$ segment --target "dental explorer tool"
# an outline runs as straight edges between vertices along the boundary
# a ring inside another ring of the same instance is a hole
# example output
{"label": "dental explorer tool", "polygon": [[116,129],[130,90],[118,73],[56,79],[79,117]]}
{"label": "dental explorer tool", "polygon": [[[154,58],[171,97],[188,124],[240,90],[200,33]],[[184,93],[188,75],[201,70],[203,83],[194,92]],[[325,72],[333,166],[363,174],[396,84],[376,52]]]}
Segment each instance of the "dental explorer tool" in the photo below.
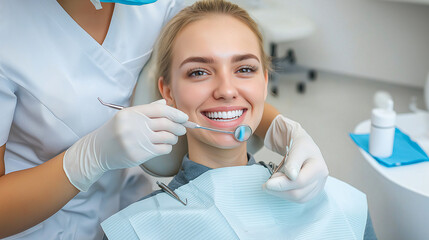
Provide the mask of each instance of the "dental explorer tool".
{"label": "dental explorer tool", "polygon": [[273,174],[277,173],[285,163],[285,162],[287,159],[293,143],[293,139],[291,139],[290,142],[289,146],[286,146],[286,154],[280,163],[275,169],[272,173],[270,177],[271,178]]}
{"label": "dental explorer tool", "polygon": [[[247,141],[250,137],[252,134],[252,129],[247,125],[238,125],[234,131],[228,131],[210,128],[201,126],[193,122],[189,121],[185,122],[187,123],[181,124],[184,126],[192,129],[196,128],[208,130],[218,132],[230,134],[232,134],[237,141],[242,142]],[[120,110],[121,110],[125,107],[119,105],[108,103],[103,102],[98,96],[97,100],[98,99],[102,105],[115,109]]]}
{"label": "dental explorer tool", "polygon": [[185,202],[182,201],[177,194],[166,185],[163,183],[161,183],[157,181],[158,182],[156,182],[159,187],[169,195],[177,200],[185,206],[186,206],[188,202],[187,203],[187,199],[185,199]]}

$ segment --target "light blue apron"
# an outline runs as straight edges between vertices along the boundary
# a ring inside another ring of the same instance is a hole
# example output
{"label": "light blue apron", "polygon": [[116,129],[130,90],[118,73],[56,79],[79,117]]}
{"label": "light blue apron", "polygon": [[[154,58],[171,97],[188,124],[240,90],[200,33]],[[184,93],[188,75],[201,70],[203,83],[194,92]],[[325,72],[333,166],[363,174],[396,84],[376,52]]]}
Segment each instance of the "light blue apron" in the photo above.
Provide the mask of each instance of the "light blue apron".
{"label": "light blue apron", "polygon": [[264,192],[261,187],[270,176],[268,171],[265,167],[258,165],[222,168],[209,170],[189,183],[178,188],[175,192],[182,200],[187,199],[189,205],[185,206],[164,192],[152,197],[133,204],[103,222],[101,226],[110,240],[123,239],[328,239],[362,239],[367,219],[367,204],[365,195],[347,184],[331,177],[327,181],[324,192],[314,199],[306,203],[294,203],[271,195]]}

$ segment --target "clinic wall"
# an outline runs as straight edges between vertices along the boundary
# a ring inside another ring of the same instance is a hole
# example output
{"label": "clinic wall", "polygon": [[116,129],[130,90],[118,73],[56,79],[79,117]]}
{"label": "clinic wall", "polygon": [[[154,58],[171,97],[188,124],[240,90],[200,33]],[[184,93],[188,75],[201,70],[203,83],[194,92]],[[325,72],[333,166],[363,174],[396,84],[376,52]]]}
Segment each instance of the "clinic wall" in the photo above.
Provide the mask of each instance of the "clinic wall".
{"label": "clinic wall", "polygon": [[429,5],[372,0],[263,0],[266,5],[278,5],[288,11],[297,11],[311,18],[317,24],[317,30],[311,37],[294,43],[282,44],[278,50],[284,51],[290,46],[294,47],[300,64],[323,70],[411,86],[423,87],[429,71]]}

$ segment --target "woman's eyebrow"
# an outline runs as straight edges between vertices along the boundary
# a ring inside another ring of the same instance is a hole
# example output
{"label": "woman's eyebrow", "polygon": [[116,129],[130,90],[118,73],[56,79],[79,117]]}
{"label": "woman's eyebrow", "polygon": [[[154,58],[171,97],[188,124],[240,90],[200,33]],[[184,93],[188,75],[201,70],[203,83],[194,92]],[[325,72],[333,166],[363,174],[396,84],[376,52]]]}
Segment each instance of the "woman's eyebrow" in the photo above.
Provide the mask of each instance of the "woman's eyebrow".
{"label": "woman's eyebrow", "polygon": [[[209,64],[214,63],[214,59],[210,57],[200,57],[192,56],[194,57],[189,57],[184,60],[179,67],[182,67],[184,64],[192,62],[203,63]],[[234,55],[232,58],[231,62],[238,62],[249,59],[253,59],[252,58],[260,62],[258,57],[256,55],[252,54],[245,54],[241,55]]]}
{"label": "woman's eyebrow", "polygon": [[180,67],[181,67],[185,64],[190,62],[207,63],[214,63],[214,59],[213,58],[205,57],[190,57],[186,59],[181,63]]}
{"label": "woman's eyebrow", "polygon": [[246,54],[242,55],[237,55],[233,56],[232,61],[233,62],[238,62],[249,59],[253,58],[254,59],[258,61],[259,62],[260,62],[258,57],[253,54]]}

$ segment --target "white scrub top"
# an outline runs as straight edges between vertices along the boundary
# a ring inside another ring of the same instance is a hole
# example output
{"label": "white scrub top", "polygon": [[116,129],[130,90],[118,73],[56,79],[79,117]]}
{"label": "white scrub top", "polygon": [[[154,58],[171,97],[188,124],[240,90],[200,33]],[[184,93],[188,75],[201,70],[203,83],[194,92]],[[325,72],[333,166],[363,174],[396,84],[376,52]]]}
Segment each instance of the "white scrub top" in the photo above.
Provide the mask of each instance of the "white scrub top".
{"label": "white scrub top", "polygon": [[[160,0],[155,3],[141,6],[131,6],[116,4],[108,33],[102,45],[98,43],[79,26],[63,9],[55,0],[26,1],[22,0],[2,0],[0,6],[0,146],[6,143],[5,163],[6,173],[34,167],[52,158],[65,150],[82,137],[101,126],[115,114],[117,111],[103,106],[97,101],[97,96],[105,101],[127,106],[129,102],[140,71],[152,52],[152,48],[163,25],[183,7],[183,2],[179,0]],[[32,228],[9,238],[13,239],[101,239],[103,234],[99,223],[130,203],[146,194],[143,189],[146,185],[141,170],[135,169],[109,171],[85,193],[80,193],[53,216]]]}

